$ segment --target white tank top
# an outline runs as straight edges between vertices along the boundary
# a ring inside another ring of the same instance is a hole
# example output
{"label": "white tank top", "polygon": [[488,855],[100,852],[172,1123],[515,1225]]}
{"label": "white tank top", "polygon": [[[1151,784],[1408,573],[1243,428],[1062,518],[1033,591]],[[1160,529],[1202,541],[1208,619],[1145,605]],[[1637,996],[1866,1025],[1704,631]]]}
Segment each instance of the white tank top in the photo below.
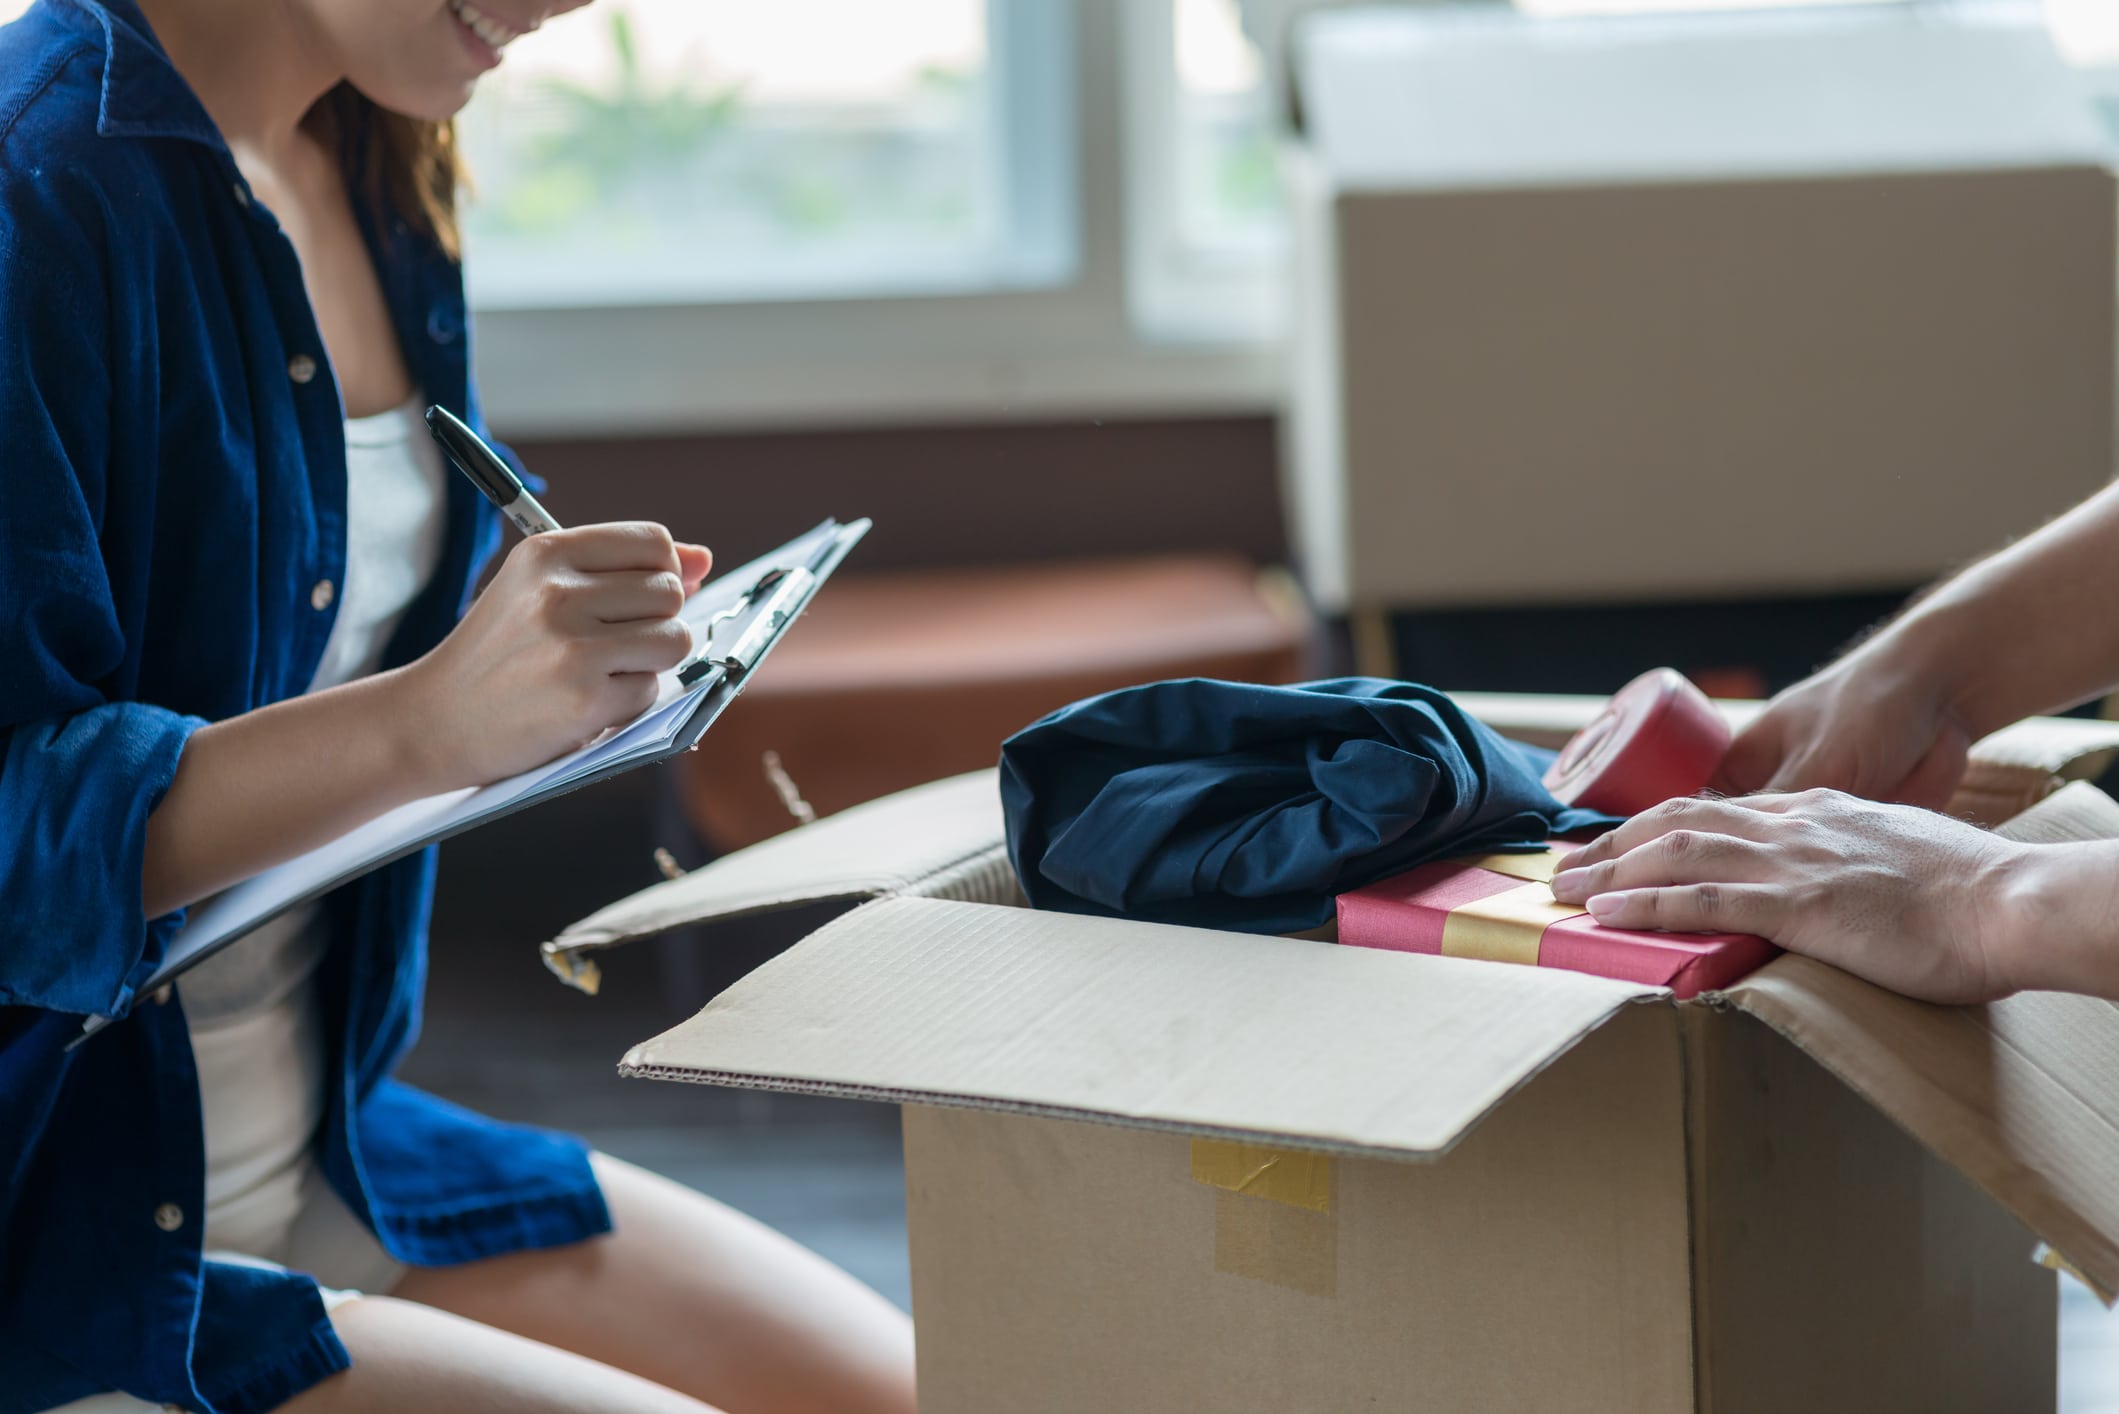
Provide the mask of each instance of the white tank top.
{"label": "white tank top", "polygon": [[[324,1113],[322,1035],[312,979],[329,940],[318,904],[290,911],[191,970],[178,985],[191,1031],[202,1094],[206,1149],[206,1246],[273,1260],[298,1211],[313,1140]],[[445,468],[421,420],[417,396],[401,408],[345,422],[347,469],[346,559],[338,613],[309,692],[334,686],[374,672],[406,610],[435,574],[441,556],[446,515]]]}

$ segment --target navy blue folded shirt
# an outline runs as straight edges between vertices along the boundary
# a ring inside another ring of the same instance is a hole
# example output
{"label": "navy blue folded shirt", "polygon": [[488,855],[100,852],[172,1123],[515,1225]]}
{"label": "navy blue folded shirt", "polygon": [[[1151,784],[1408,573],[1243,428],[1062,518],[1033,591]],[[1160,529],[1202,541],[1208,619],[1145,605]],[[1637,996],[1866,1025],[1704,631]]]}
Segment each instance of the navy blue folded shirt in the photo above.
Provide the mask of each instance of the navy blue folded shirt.
{"label": "navy blue folded shirt", "polygon": [[1503,739],[1431,687],[1374,678],[1343,678],[1280,688],[1191,678],[1113,691],[1063,708],[1010,738],[1002,749],[1001,788],[1012,861],[1030,903],[1038,908],[1261,933],[1289,932],[1317,926],[1333,915],[1333,896],[1447,855],[1539,847],[1550,835],[1617,823],[1617,818],[1563,806],[1540,783],[1553,754]]}

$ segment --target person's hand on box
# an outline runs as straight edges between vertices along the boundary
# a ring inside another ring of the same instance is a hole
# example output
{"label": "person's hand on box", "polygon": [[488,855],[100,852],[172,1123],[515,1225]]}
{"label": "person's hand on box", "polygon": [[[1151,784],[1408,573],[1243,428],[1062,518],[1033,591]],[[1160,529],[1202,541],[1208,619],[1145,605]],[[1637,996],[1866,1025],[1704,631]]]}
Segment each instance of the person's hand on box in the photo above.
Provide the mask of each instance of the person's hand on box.
{"label": "person's hand on box", "polygon": [[1940,807],[1959,783],[1972,741],[2024,716],[2082,702],[2119,685],[2119,621],[2109,610],[2119,579],[2119,486],[2110,486],[2050,524],[1941,584],[1847,658],[1782,694],[1733,745],[1714,787],[1732,793],[1804,789],[1802,793],[1674,802],[1637,818],[1588,848],[1554,882],[1555,895],[1613,926],[1752,933],[1917,997],[1969,1002],[2026,989],[2080,991],[2119,1000],[2119,841],[2023,846],[1907,805],[1872,805],[1837,791]]}
{"label": "person's hand on box", "polygon": [[1559,902],[1586,907],[1601,924],[1620,928],[1756,934],[1792,952],[1818,958],[1897,991],[1935,1002],[1984,1002],[2029,985],[2014,962],[2026,907],[2040,902],[2024,876],[2036,850],[1924,809],[1878,804],[1827,789],[1733,800],[1679,799],[1637,817],[1579,851],[1551,885]]}
{"label": "person's hand on box", "polygon": [[1916,670],[1887,642],[1876,642],[1778,695],[1757,721],[1736,738],[1713,783],[1715,790],[1734,795],[1825,787],[1873,799],[1937,808],[1946,804],[1963,776],[1973,734],[1936,675]]}

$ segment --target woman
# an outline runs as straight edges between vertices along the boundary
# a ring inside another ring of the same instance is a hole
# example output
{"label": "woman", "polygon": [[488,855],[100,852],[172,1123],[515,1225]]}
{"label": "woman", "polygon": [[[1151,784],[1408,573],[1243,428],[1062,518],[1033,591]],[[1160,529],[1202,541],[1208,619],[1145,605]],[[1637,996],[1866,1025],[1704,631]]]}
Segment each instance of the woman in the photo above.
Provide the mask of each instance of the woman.
{"label": "woman", "polygon": [[[412,411],[430,401],[474,413],[456,250],[449,120],[510,40],[581,0],[42,0],[0,38],[0,1414],[54,1409],[667,1411],[910,1410],[910,1325],[884,1302],[810,1254],[706,1199],[555,1136],[482,1121],[388,1078],[416,1031],[432,858],[388,867],[224,953],[166,994],[135,996],[191,904],[412,798],[501,778],[554,756],[639,710],[688,646],[675,612],[709,557],[651,524],[592,525],[520,542],[466,613],[473,572],[498,541],[495,519],[464,479],[445,476]],[[63,1048],[90,1013],[125,1018],[74,1053]]]}

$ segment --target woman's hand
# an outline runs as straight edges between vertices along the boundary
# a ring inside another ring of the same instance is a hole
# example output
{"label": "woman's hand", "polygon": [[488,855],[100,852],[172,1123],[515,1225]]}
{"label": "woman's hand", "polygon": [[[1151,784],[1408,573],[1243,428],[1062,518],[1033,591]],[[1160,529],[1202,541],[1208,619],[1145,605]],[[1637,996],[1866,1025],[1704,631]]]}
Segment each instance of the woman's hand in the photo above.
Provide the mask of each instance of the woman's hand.
{"label": "woman's hand", "polygon": [[1559,902],[1587,907],[1600,923],[1615,927],[1675,931],[1751,933],[1919,999],[1955,1003],[1991,1000],[2026,985],[2012,959],[2026,900],[2045,892],[2023,881],[2033,850],[1939,814],[1906,806],[1877,804],[1829,790],[1735,800],[1687,799],[1669,802],[1628,822],[1575,854],[1551,886]]}
{"label": "woman's hand", "polygon": [[550,761],[643,712],[657,697],[659,674],[681,665],[692,649],[690,632],[677,613],[710,569],[711,555],[701,547],[678,543],[658,524],[631,522],[592,525],[537,534],[518,543],[456,629],[429,654],[403,670],[405,725],[432,791],[491,782]]}
{"label": "woman's hand", "polygon": [[293,857],[408,801],[455,787],[486,784],[551,760],[642,711],[657,695],[657,673],[678,665],[691,650],[690,633],[676,614],[710,568],[711,556],[700,547],[675,543],[660,525],[626,522],[550,532],[520,542],[461,623],[438,647],[412,665],[275,703],[200,728],[187,742],[169,789],[148,820],[142,884],[144,914],[155,918]]}
{"label": "woman's hand", "polygon": [[1824,787],[1874,799],[1937,808],[1947,804],[1963,775],[1974,734],[1952,702],[1948,685],[1937,674],[1915,667],[1901,644],[1880,639],[1775,697],[1761,717],[1735,740],[1713,784],[1717,790],[1734,795]]}

